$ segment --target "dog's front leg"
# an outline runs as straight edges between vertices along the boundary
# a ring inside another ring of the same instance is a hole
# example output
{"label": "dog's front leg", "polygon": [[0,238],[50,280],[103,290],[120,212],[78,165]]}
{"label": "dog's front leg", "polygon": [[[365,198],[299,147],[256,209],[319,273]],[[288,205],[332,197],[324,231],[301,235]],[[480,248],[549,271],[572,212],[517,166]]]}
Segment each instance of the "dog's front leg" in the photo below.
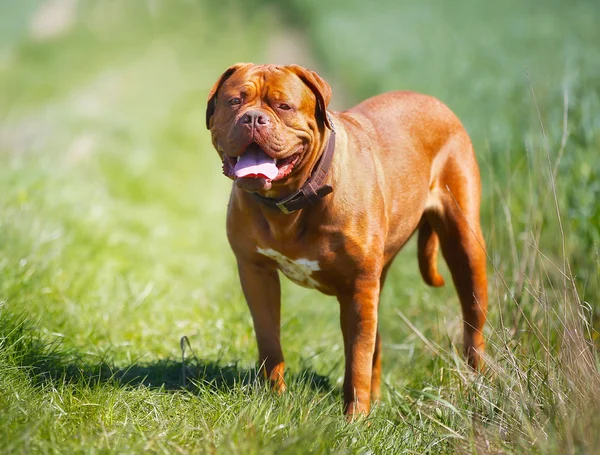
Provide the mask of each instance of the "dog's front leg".
{"label": "dog's front leg", "polygon": [[379,277],[365,277],[356,280],[353,291],[346,294],[338,296],[341,312],[341,324],[344,340],[346,361],[345,366],[344,393],[345,413],[350,416],[360,413],[367,414],[370,409],[370,398],[373,361],[377,330],[377,312],[379,297]]}
{"label": "dog's front leg", "polygon": [[280,301],[281,297],[279,276],[276,269],[258,265],[251,262],[238,260],[238,270],[243,291],[253,319],[259,354],[259,363],[264,374],[269,380],[273,389],[282,393],[286,388],[284,380],[284,360],[280,342]]}

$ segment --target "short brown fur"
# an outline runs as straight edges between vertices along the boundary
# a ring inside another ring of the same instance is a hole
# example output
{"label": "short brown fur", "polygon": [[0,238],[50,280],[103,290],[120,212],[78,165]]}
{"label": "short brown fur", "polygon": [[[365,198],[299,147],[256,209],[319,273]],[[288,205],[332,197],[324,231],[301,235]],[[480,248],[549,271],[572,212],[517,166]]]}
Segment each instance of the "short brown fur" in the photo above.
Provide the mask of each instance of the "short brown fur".
{"label": "short brown fur", "polygon": [[[238,178],[232,189],[227,216],[227,234],[237,261],[242,288],[253,318],[261,365],[276,391],[284,391],[284,359],[280,342],[280,302],[279,263],[264,254],[264,250],[274,251],[292,261],[302,259],[316,262],[319,268],[310,275],[312,285],[325,294],[336,296],[339,302],[346,360],[344,387],[345,413],[369,413],[371,398],[377,399],[380,393],[381,343],[377,327],[377,313],[381,291],[391,261],[414,232],[418,230],[419,266],[425,281],[434,287],[445,284],[436,267],[438,244],[449,267],[461,304],[464,323],[464,350],[470,366],[479,368],[484,347],[483,331],[487,308],[486,254],[479,219],[480,177],[470,139],[457,117],[437,99],[412,92],[392,92],[373,97],[346,111],[329,113],[336,132],[336,149],[327,182],[335,189],[317,205],[286,215],[259,201],[250,193],[257,192],[264,197],[282,198],[297,190],[309,177],[331,134],[326,110],[331,94],[328,84],[315,73],[295,65],[289,66],[238,64],[228,69],[210,92],[206,119],[216,149],[224,160],[240,156],[251,141],[256,142],[270,157],[281,159],[300,153],[300,159],[289,175],[268,184],[262,179]],[[240,118],[251,110],[264,116],[265,125],[250,129],[240,125]],[[240,98],[240,105],[230,105],[232,98]]]}

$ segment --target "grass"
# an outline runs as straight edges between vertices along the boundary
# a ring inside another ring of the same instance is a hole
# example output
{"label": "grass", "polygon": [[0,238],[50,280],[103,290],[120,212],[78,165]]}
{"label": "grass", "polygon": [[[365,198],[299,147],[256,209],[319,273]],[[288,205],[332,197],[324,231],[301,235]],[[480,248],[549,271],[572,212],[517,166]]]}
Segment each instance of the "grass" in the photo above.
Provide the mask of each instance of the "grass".
{"label": "grass", "polygon": [[[0,35],[0,269],[0,453],[134,453],[147,452],[321,453],[593,453],[597,449],[600,408],[598,362],[600,205],[600,163],[596,158],[600,142],[600,56],[594,2],[546,2],[543,9],[518,3],[491,5],[467,0],[450,7],[435,1],[418,4],[342,2],[225,3],[218,9],[201,2],[128,2],[81,1],[73,27],[56,37],[37,40],[28,34],[27,23],[38,2],[0,5],[0,17],[15,17]],[[274,397],[256,377],[254,333],[224,233],[224,214],[229,188],[203,126],[206,92],[222,70],[235,61],[268,61],[269,40],[292,25],[304,31],[333,87],[337,108],[385,89],[409,88],[437,95],[458,113],[474,139],[484,182],[483,222],[490,253],[490,310],[488,371],[482,376],[472,376],[461,362],[459,306],[453,288],[429,289],[420,280],[413,243],[397,259],[382,298],[381,325],[384,342],[384,396],[365,422],[346,423],[341,414],[342,349],[336,301],[285,282],[282,337],[288,365],[289,394]],[[191,343],[182,362],[180,340],[185,335]]]}

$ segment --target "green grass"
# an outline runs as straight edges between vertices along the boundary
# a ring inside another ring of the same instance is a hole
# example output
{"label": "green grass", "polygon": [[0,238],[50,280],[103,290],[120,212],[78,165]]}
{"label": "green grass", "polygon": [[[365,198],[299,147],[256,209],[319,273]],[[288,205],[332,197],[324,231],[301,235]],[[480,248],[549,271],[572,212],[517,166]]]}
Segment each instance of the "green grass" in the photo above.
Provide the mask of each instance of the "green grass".
{"label": "green grass", "polygon": [[[81,2],[74,26],[60,36],[40,41],[28,36],[27,23],[38,2],[0,3],[0,17],[13,17],[0,36],[0,284],[0,453],[87,453],[196,452],[273,453],[594,453],[599,443],[600,379],[597,353],[599,317],[600,163],[596,156],[600,145],[600,34],[594,2],[530,4],[433,1],[411,5],[388,1],[378,3],[297,1],[257,2],[224,2],[218,9],[207,2]],[[325,73],[334,84],[334,103],[339,109],[371,94],[390,89],[414,89],[438,96],[460,115],[474,140],[484,180],[483,222],[490,253],[489,368],[483,376],[473,376],[461,362],[459,306],[453,287],[426,288],[419,275],[413,243],[399,256],[384,291],[380,313],[384,347],[384,396],[365,422],[347,423],[340,412],[343,353],[336,301],[285,282],[282,339],[287,360],[289,392],[277,398],[257,379],[254,335],[223,228],[229,186],[203,125],[206,93],[221,71],[236,61],[269,61],[269,42],[292,25],[304,31]],[[185,334],[192,345],[182,365],[180,340]]]}

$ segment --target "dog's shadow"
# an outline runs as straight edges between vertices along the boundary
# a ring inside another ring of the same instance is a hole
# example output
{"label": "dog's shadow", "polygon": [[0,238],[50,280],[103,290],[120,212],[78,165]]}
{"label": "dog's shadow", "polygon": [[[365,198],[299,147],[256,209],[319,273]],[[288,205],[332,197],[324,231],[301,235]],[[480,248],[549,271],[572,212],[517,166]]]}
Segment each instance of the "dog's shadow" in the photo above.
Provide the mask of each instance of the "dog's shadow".
{"label": "dog's shadow", "polygon": [[[224,391],[230,391],[236,388],[251,386],[262,387],[264,383],[262,375],[258,368],[243,368],[236,364],[226,364],[219,362],[192,359],[185,362],[167,359],[148,363],[133,364],[128,367],[119,369],[113,372],[111,379],[123,385],[137,386],[141,385],[153,388],[162,388],[166,390],[179,390],[184,389],[194,392],[206,387]],[[320,375],[310,368],[304,368],[299,372],[291,374],[287,379],[288,382],[305,385],[316,391],[331,392],[336,391],[327,376]]]}
{"label": "dog's shadow", "polygon": [[[125,366],[116,366],[109,361],[103,360],[97,363],[92,363],[84,360],[73,351],[65,351],[58,345],[50,346],[41,343],[37,346],[30,346],[19,362],[25,371],[38,383],[56,382],[81,383],[88,385],[107,383],[122,387],[145,387],[170,391],[181,391],[186,390],[192,393],[200,393],[202,389],[210,388],[230,392],[241,387],[255,386],[264,387],[264,382],[258,368],[244,368],[235,363],[227,363],[220,361],[205,361],[196,357],[185,359],[161,359],[149,362],[137,361]],[[307,386],[313,390],[334,393],[338,392],[327,376],[320,375],[311,368],[305,368],[286,377],[287,382]]]}

